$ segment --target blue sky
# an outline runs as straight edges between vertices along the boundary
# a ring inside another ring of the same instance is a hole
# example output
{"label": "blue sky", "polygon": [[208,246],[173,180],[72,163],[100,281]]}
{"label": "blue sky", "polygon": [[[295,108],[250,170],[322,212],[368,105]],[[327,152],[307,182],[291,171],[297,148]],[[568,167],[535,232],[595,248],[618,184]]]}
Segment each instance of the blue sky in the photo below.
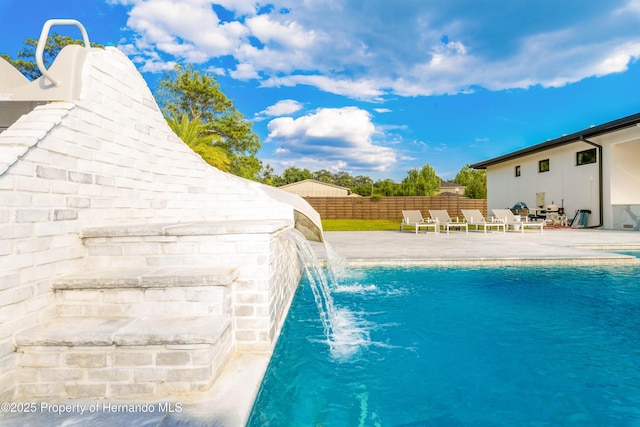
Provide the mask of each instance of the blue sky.
{"label": "blue sky", "polygon": [[[503,0],[397,0],[282,0],[267,2],[246,0],[66,0],[29,2],[4,0],[0,2],[0,51],[15,56],[26,37],[37,38],[46,19],[69,18],[81,20],[93,42],[119,47],[134,61],[153,90],[160,75],[176,63],[191,63],[215,75],[223,90],[250,121],[263,142],[258,157],[280,173],[290,165],[315,170],[325,169],[400,181],[409,169],[429,163],[443,179],[452,179],[463,166],[622,117],[640,112],[640,0],[547,0],[525,1]],[[78,29],[55,26],[52,30],[80,38]]]}

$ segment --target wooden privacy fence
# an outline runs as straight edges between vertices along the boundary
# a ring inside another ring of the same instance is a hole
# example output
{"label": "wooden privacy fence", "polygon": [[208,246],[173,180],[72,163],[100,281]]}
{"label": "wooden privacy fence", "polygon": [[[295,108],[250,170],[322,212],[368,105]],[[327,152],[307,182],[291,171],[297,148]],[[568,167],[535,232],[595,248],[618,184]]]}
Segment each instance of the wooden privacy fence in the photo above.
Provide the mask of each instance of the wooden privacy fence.
{"label": "wooden privacy fence", "polygon": [[307,202],[319,213],[322,219],[396,219],[400,221],[402,217],[402,210],[420,210],[424,217],[429,217],[429,209],[447,210],[450,216],[463,218],[461,209],[478,209],[487,217],[487,204],[486,199],[472,199],[464,197],[450,196],[390,196],[381,198],[361,197],[304,197]]}

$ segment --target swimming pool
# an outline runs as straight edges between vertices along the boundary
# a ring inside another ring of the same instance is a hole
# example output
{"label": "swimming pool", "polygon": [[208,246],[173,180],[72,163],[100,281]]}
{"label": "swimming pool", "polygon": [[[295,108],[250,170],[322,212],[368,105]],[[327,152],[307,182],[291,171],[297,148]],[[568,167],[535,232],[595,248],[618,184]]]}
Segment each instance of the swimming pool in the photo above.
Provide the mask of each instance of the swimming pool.
{"label": "swimming pool", "polygon": [[612,251],[612,252],[625,255],[633,256],[637,258],[640,258],[640,250],[635,249],[632,249],[628,250],[620,250]]}
{"label": "swimming pool", "polygon": [[328,346],[310,288],[305,278],[296,295],[261,388],[248,426],[413,426],[614,425],[619,426],[640,425],[640,288],[637,267],[607,267],[403,268],[371,268],[350,270],[333,292],[339,320],[333,350]]}

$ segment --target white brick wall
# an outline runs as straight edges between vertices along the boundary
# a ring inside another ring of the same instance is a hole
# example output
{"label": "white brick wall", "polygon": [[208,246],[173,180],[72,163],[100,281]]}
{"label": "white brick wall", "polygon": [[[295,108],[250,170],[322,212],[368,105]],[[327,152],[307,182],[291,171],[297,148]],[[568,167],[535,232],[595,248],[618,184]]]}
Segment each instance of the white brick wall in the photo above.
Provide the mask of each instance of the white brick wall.
{"label": "white brick wall", "polygon": [[119,398],[172,396],[207,390],[219,373],[229,356],[232,344],[228,332],[215,344],[185,345],[158,345],[133,347],[121,346],[110,346],[97,351],[91,348],[59,346],[55,347],[30,346],[22,348],[17,357],[17,363],[22,367],[19,372],[11,374],[11,379],[18,377],[19,384],[17,393],[24,398],[33,397],[59,397],[74,398],[102,396]]}
{"label": "white brick wall", "polygon": [[279,233],[269,244],[270,254],[262,270],[256,269],[255,264],[246,267],[254,272],[234,284],[233,302],[237,344],[239,351],[266,351],[270,350],[281,329],[301,275],[301,269],[297,257],[297,251],[293,242],[286,237],[286,233]]}
{"label": "white brick wall", "polygon": [[[113,48],[89,52],[83,68],[81,97],[75,102],[57,102],[36,108],[0,135],[0,365],[14,359],[11,336],[37,321],[53,315],[51,278],[84,268],[88,253],[80,238],[83,227],[144,222],[174,222],[234,220],[249,223],[256,220],[277,219],[293,224],[292,208],[270,198],[253,184],[209,167],[171,132],[144,81],[131,62],[120,52]],[[268,243],[259,243],[259,251],[250,237],[238,243],[235,251],[215,255],[215,260],[223,265],[254,263],[256,267],[247,267],[244,280],[268,288],[292,277],[291,268],[284,267],[275,274],[268,272],[273,257],[282,256],[268,252]],[[259,304],[252,308],[240,295],[238,314],[267,318],[266,311],[255,307],[269,303],[269,291],[265,290],[246,298]],[[9,393],[14,374],[1,374],[0,379],[0,397]],[[123,256],[122,248],[107,246],[90,255]],[[245,347],[266,348],[263,334],[255,334]],[[173,260],[176,255],[169,253],[149,257],[149,264]],[[36,394],[59,391],[60,384],[52,383],[32,392]],[[266,334],[272,337],[277,328],[270,319]],[[276,304],[283,308],[291,292],[287,290],[287,296]],[[135,249],[127,253],[135,258]]]}

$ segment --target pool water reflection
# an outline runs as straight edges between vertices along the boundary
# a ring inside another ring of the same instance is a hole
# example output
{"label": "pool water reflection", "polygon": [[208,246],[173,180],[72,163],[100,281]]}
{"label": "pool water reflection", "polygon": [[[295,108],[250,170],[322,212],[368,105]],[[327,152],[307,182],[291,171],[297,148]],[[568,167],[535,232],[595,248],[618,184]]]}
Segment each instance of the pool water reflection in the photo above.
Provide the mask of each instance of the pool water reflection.
{"label": "pool water reflection", "polygon": [[605,267],[405,268],[373,268],[350,270],[332,292],[337,310],[344,318],[344,333],[336,337],[332,351],[327,343],[310,288],[304,280],[298,289],[251,416],[249,426],[409,426],[478,425],[501,426],[526,425],[637,425],[640,421],[640,286],[637,279],[640,269],[636,267],[609,266]]}

